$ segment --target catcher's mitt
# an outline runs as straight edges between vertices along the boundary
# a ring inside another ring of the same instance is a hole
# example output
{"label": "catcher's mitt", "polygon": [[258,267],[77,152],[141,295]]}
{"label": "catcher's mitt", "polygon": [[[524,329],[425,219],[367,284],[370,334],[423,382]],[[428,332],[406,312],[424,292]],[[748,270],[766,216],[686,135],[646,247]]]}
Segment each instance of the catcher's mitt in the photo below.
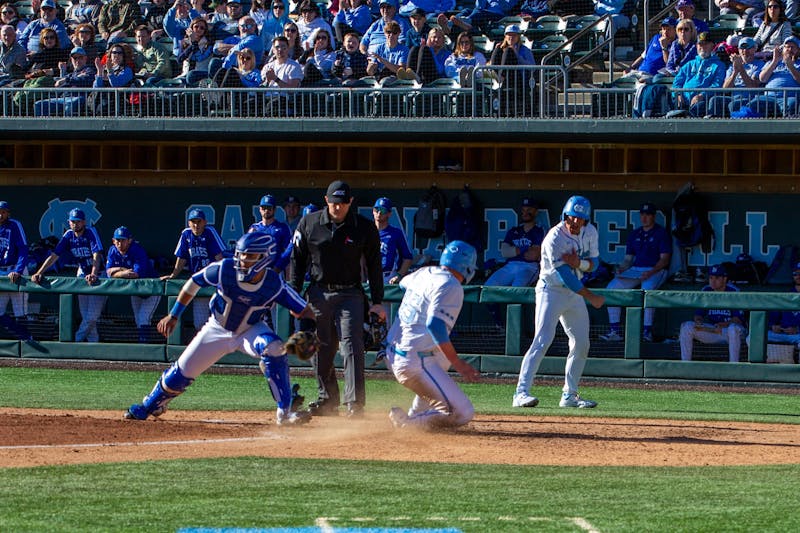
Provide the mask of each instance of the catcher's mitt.
{"label": "catcher's mitt", "polygon": [[285,350],[287,354],[291,354],[296,356],[300,359],[305,361],[317,354],[320,344],[319,340],[315,332],[307,331],[297,331],[288,338],[284,345]]}
{"label": "catcher's mitt", "polygon": [[377,313],[369,313],[369,322],[364,324],[364,342],[365,350],[370,351],[378,351],[385,348],[386,339],[388,334],[388,329],[386,321],[382,319]]}

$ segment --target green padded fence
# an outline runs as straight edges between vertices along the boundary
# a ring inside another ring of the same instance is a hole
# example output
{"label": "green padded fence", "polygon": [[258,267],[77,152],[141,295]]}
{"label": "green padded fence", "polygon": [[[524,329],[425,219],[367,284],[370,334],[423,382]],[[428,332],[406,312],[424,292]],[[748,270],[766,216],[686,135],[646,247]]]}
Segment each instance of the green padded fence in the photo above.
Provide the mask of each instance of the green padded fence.
{"label": "green padded fence", "polygon": [[[777,365],[755,364],[765,362],[767,311],[800,308],[800,294],[761,292],[728,292],[612,290],[601,289],[594,291],[605,296],[607,305],[624,307],[626,311],[624,358],[590,358],[586,367],[585,376],[736,381],[800,382],[800,365]],[[93,359],[104,360],[158,362],[175,361],[183,349],[177,332],[163,344],[73,343],[73,297],[80,294],[138,296],[161,295],[166,297],[168,306],[172,306],[185,280],[162,281],[154,279],[137,280],[105,279],[92,286],[77,277],[51,277],[39,286],[26,278],[16,285],[6,278],[0,278],[0,292],[47,293],[58,297],[58,341],[29,344],[12,340],[0,340],[0,357]],[[749,363],[727,363],[721,362],[646,360],[639,358],[643,311],[645,307],[666,309],[731,308],[749,311],[750,336]],[[523,307],[535,304],[535,288],[466,286],[465,291],[465,304],[507,304],[507,320],[504,355],[464,354],[466,359],[485,373],[512,374],[518,373],[524,348],[521,344],[523,325]],[[565,357],[548,356],[541,366],[540,374],[558,375],[563,373]],[[286,338],[291,330],[291,318],[287,310],[279,307],[276,317],[278,334]],[[385,299],[393,314],[404,293],[398,286],[386,286]],[[222,364],[255,364],[254,360],[240,352],[223,357]],[[374,352],[367,355],[367,366],[383,368],[383,364],[374,365]],[[292,366],[309,366],[307,362],[291,359]],[[213,295],[213,289],[205,288],[198,294],[205,296]]]}

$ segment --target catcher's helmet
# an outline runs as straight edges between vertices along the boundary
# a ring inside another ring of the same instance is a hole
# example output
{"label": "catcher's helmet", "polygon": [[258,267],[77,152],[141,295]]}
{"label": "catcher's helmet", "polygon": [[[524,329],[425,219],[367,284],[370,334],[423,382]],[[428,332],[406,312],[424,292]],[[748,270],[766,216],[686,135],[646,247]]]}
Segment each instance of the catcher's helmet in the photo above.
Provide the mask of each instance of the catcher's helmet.
{"label": "catcher's helmet", "polygon": [[310,203],[304,207],[302,211],[302,216],[305,216],[311,213],[315,212],[319,210],[319,207],[312,203]]}
{"label": "catcher's helmet", "polygon": [[586,198],[582,196],[572,196],[567,200],[562,213],[562,221],[567,216],[574,216],[582,219],[588,222],[590,221],[591,207],[590,201]]}
{"label": "catcher's helmet", "polygon": [[[234,264],[237,274],[237,279],[240,281],[249,282],[259,272],[273,264],[277,253],[277,245],[273,237],[267,233],[259,232],[252,232],[244,235],[237,241],[234,256]],[[243,265],[243,258],[241,257],[243,253],[254,254],[258,254],[257,260],[248,266]]]}
{"label": "catcher's helmet", "polygon": [[448,243],[442,253],[439,264],[453,269],[464,277],[464,284],[468,283],[473,277],[476,271],[477,252],[473,246],[461,240],[455,240]]}

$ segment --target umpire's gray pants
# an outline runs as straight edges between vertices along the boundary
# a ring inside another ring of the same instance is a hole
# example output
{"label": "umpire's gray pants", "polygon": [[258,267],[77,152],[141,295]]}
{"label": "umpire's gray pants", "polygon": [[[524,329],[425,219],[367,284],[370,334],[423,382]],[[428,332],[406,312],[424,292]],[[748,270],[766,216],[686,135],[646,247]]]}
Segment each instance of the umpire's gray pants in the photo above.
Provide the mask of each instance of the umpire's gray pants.
{"label": "umpire's gray pants", "polygon": [[342,402],[353,403],[363,406],[365,402],[365,380],[364,373],[365,361],[363,335],[365,296],[360,288],[355,288],[333,291],[327,291],[313,284],[308,289],[307,298],[316,316],[317,330],[321,345],[317,356],[311,359],[318,382],[319,398],[329,400],[332,406],[340,403],[338,384],[336,378],[334,360],[337,348],[343,359],[344,365],[345,390]]}

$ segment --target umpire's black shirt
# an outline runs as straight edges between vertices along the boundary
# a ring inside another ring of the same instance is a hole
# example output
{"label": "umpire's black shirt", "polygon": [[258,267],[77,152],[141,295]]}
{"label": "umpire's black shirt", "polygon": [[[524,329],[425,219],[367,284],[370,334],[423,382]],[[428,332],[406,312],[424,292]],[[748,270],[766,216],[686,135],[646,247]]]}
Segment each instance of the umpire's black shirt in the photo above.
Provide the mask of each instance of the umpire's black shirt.
{"label": "umpire's black shirt", "polygon": [[301,219],[293,236],[292,267],[292,285],[298,292],[302,290],[305,274],[309,270],[311,284],[316,284],[327,290],[335,290],[361,285],[361,258],[364,257],[368,278],[372,304],[381,304],[383,299],[383,275],[381,262],[379,233],[373,221],[357,214],[354,202],[343,222],[338,225],[331,220],[327,207],[305,216]]}

